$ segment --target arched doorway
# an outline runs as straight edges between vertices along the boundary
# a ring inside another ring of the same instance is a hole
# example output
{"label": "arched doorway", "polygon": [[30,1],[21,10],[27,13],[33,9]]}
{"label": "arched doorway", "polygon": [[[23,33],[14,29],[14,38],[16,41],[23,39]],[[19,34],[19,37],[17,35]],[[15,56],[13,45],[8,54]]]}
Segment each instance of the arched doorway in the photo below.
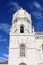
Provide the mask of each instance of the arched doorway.
{"label": "arched doorway", "polygon": [[25,63],[21,63],[18,65],[27,65]]}

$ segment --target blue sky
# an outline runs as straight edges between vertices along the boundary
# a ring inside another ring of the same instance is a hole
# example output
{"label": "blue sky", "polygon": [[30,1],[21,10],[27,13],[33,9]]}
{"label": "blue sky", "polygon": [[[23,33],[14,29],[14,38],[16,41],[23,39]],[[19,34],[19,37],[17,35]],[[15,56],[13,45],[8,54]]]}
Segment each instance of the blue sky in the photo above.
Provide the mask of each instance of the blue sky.
{"label": "blue sky", "polygon": [[43,0],[0,0],[0,63],[6,61],[8,61],[8,56],[9,52],[8,54],[9,50],[9,41],[10,35],[9,37],[10,28],[12,24],[12,17],[13,13],[14,13],[19,9],[22,7],[24,9],[29,13],[31,13],[32,17],[32,25],[34,25],[35,31],[36,32],[43,32]]}

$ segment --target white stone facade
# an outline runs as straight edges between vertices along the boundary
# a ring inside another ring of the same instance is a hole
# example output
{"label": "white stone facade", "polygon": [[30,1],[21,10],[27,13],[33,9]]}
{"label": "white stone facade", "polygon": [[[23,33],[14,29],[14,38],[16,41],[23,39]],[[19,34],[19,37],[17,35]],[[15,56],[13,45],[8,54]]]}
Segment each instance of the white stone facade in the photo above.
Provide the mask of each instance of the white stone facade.
{"label": "white stone facade", "polygon": [[[12,25],[10,29],[10,38],[9,51],[9,63],[8,61],[9,65],[43,65],[43,44],[42,46],[43,42],[43,34],[39,33],[39,34],[34,32],[34,27],[32,25],[31,14],[28,14],[25,10],[21,8],[21,9],[19,10],[14,14],[13,15],[12,19],[13,17],[12,21]],[[25,45],[25,56],[20,56],[20,45],[23,44]],[[23,30],[25,31],[20,32],[20,27],[22,26],[25,28]],[[22,64],[23,63],[25,64]]]}

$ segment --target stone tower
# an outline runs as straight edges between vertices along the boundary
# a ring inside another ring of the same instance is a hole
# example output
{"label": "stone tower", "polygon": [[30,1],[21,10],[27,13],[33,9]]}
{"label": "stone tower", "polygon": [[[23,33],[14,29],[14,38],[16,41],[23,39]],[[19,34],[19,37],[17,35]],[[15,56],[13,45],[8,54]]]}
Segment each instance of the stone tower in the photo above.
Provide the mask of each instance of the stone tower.
{"label": "stone tower", "polygon": [[[41,51],[40,52],[36,50],[41,50],[41,49],[42,48],[38,47],[39,43],[36,44],[36,43],[38,40],[36,42],[36,37],[34,31],[34,27],[32,27],[32,25],[31,14],[28,14],[25,10],[21,8],[22,9],[18,10],[14,15],[13,13],[12,21],[12,25],[10,29],[10,39],[9,52],[9,65],[37,65],[38,62],[39,64],[40,59],[39,54],[40,56]],[[39,42],[41,42],[40,45],[42,44],[42,41]]]}

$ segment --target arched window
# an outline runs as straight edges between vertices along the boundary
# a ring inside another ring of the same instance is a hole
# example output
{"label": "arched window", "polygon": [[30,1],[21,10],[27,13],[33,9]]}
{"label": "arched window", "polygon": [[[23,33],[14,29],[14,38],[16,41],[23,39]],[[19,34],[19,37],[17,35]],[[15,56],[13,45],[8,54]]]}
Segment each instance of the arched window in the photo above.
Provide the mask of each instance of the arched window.
{"label": "arched window", "polygon": [[24,33],[24,26],[22,24],[20,27],[20,33]]}
{"label": "arched window", "polygon": [[20,46],[20,57],[25,57],[25,46],[26,45],[22,44]]}

